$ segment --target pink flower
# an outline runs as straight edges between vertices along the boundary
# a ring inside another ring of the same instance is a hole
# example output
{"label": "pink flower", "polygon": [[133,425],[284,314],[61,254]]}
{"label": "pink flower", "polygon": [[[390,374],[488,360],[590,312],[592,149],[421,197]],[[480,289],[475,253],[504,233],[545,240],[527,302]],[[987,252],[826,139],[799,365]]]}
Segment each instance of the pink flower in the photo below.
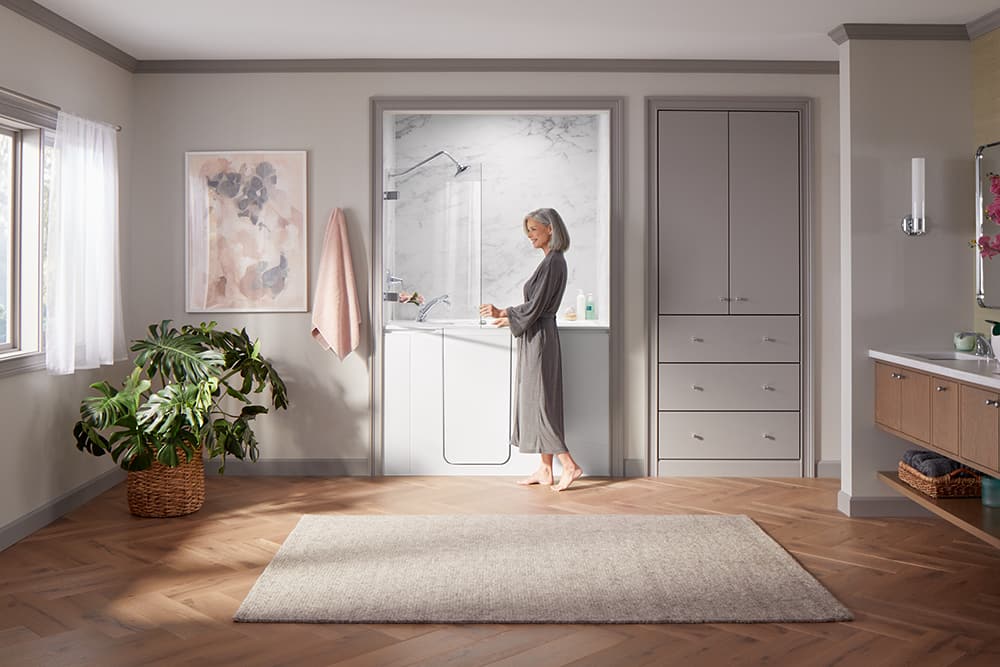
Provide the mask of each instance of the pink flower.
{"label": "pink flower", "polygon": [[1000,195],[1000,175],[996,174],[989,174],[990,184],[990,188],[991,192],[995,195]]}
{"label": "pink flower", "polygon": [[993,222],[1000,224],[1000,197],[999,197],[986,207],[985,212],[986,217]]}
{"label": "pink flower", "polygon": [[991,259],[1000,253],[1000,233],[992,240],[988,235],[984,235],[978,239],[977,246],[979,249],[981,256],[987,259]]}

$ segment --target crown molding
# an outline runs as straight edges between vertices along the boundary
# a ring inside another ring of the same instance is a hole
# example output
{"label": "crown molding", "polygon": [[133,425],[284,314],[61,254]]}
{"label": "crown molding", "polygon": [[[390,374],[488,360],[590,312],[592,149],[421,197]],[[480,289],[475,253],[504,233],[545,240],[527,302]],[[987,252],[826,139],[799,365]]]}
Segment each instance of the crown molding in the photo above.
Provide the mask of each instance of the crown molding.
{"label": "crown molding", "polygon": [[966,24],[967,31],[970,39],[975,39],[1000,27],[1000,8],[985,15]]}
{"label": "crown molding", "polygon": [[965,25],[956,24],[874,24],[848,23],[836,27],[827,34],[838,46],[851,39],[868,40],[925,40],[968,41],[970,37]]}
{"label": "crown molding", "polygon": [[61,36],[104,58],[114,64],[130,72],[136,72],[137,59],[72,22],[31,0],[0,0],[0,5],[17,13]]}
{"label": "crown molding", "polygon": [[751,73],[774,74],[837,74],[840,68],[837,61],[633,59],[413,59],[337,59],[205,60],[139,60],[135,73],[262,73],[363,72],[607,72],[630,73]]}

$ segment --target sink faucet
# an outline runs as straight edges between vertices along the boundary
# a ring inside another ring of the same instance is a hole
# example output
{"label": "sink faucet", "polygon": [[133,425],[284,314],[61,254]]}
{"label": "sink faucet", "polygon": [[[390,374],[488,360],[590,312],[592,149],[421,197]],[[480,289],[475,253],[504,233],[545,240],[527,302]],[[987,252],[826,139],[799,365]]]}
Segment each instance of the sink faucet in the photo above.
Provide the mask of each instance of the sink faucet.
{"label": "sink faucet", "polygon": [[975,342],[973,350],[973,354],[990,358],[995,358],[995,353],[989,340],[982,333],[975,333]]}
{"label": "sink faucet", "polygon": [[450,305],[449,295],[445,294],[429,299],[419,307],[416,317],[416,321],[421,322],[425,321],[430,310],[437,304],[442,302]]}

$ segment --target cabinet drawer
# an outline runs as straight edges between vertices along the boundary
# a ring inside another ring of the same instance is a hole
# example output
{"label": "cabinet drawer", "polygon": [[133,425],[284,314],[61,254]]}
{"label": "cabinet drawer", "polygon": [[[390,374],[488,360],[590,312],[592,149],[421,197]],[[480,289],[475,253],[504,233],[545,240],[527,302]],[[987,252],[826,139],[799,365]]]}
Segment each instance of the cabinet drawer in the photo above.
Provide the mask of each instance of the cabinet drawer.
{"label": "cabinet drawer", "polygon": [[698,316],[660,316],[658,331],[658,362],[799,362],[799,318],[795,316],[744,316],[740,317]]}
{"label": "cabinet drawer", "polygon": [[660,459],[795,459],[799,457],[800,441],[799,412],[661,412],[658,416],[658,443]]}
{"label": "cabinet drawer", "polygon": [[658,409],[676,411],[707,410],[799,410],[799,364],[660,364],[658,370]]}

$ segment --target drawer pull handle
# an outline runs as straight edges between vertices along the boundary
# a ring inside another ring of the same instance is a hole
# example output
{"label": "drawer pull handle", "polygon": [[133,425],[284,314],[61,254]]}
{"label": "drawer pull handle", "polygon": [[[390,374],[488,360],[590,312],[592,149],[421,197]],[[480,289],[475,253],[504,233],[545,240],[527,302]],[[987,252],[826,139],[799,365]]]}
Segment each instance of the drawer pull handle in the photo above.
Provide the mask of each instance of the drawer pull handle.
{"label": "drawer pull handle", "polygon": [[775,391],[775,387],[771,386],[773,385],[771,385],[765,384],[761,386],[764,391]]}
{"label": "drawer pull handle", "polygon": [[696,433],[692,433],[691,436],[692,438],[701,441],[705,438],[701,435]]}
{"label": "drawer pull handle", "polygon": [[768,440],[772,440],[772,441],[776,439],[772,434],[767,433],[763,433],[761,437]]}
{"label": "drawer pull handle", "polygon": [[742,297],[738,296],[733,299],[738,302],[744,302],[749,300],[745,297]]}
{"label": "drawer pull handle", "polygon": [[773,338],[768,336],[763,336],[761,341],[767,343],[771,342],[775,342],[777,341]]}
{"label": "drawer pull handle", "polygon": [[695,391],[704,391],[703,387],[702,387],[698,385],[691,385],[691,389]]}
{"label": "drawer pull handle", "polygon": [[941,392],[947,391],[947,387],[943,386],[936,386],[936,391]]}
{"label": "drawer pull handle", "polygon": [[1000,401],[996,400],[988,399],[985,401],[985,405],[991,407],[1000,407]]}
{"label": "drawer pull handle", "polygon": [[898,373],[893,372],[892,374],[891,372],[891,378],[894,379],[905,379],[906,377],[905,375]]}
{"label": "drawer pull handle", "polygon": [[690,339],[691,342],[696,343],[700,343],[704,342],[704,339],[700,337],[694,336],[693,335]]}
{"label": "drawer pull handle", "polygon": [[728,297],[719,297],[720,302],[728,302],[732,301],[732,299]]}

